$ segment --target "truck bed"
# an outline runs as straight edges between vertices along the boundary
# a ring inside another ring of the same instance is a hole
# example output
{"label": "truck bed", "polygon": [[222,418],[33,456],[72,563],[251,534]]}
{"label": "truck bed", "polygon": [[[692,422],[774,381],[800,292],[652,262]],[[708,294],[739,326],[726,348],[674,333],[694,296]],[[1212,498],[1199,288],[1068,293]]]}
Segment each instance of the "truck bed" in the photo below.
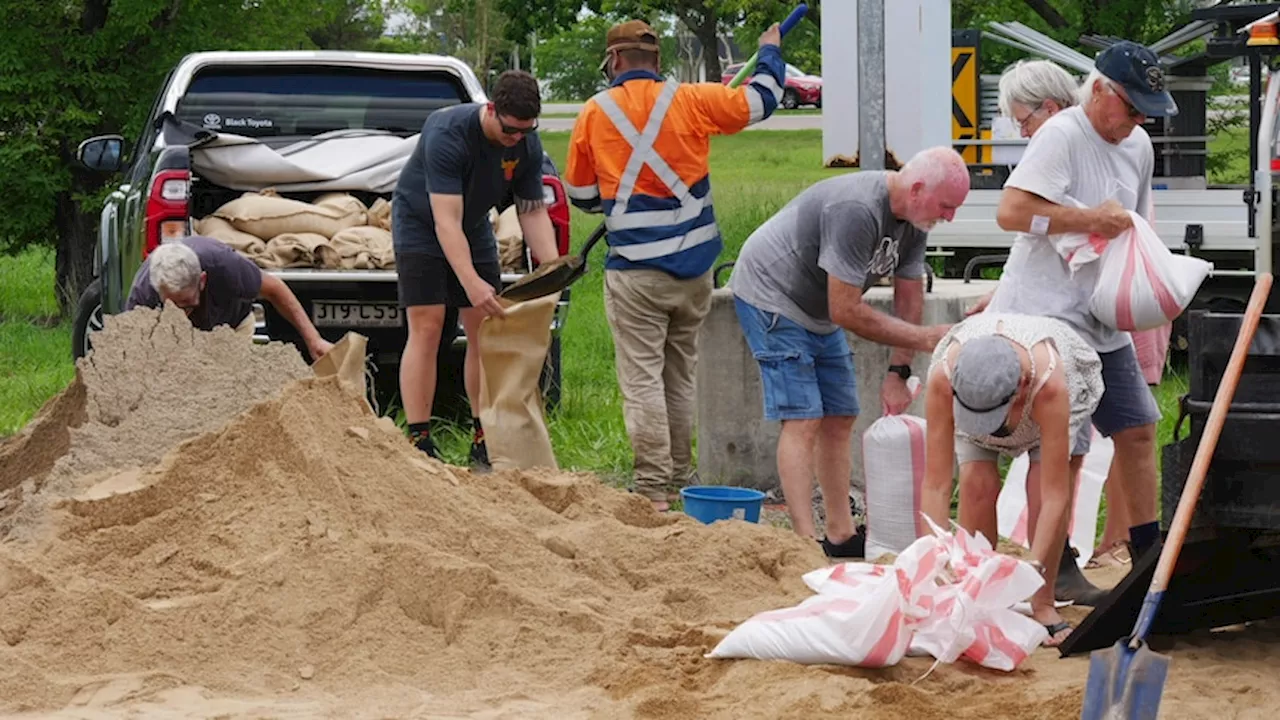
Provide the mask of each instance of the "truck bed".
{"label": "truck bed", "polygon": [[[1200,226],[1204,243],[1196,252],[1254,252],[1255,240],[1248,235],[1248,206],[1244,203],[1243,188],[1211,188],[1200,190],[1153,190],[1155,207],[1155,229],[1167,246],[1176,250],[1184,248],[1188,238],[1188,226]],[[929,234],[929,245],[940,249],[971,248],[998,250],[1011,248],[1015,235],[997,226],[996,217],[1001,191],[993,189],[973,189],[951,223],[939,223]]]}

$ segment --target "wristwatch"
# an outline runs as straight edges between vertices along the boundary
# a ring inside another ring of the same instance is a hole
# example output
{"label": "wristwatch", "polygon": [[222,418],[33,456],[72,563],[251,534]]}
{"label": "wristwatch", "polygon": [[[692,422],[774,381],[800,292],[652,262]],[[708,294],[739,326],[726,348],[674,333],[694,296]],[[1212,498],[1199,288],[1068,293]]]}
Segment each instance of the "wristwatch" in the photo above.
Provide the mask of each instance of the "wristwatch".
{"label": "wristwatch", "polygon": [[912,374],[912,370],[910,365],[902,364],[904,365],[892,365],[888,366],[888,371],[898,374],[904,381],[910,378]]}

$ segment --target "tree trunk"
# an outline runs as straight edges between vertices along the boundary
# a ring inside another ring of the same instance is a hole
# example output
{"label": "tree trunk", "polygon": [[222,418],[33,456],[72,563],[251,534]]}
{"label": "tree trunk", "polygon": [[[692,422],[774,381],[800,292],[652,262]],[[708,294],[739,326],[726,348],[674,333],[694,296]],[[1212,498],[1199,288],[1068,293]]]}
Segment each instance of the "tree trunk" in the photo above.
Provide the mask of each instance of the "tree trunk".
{"label": "tree trunk", "polygon": [[702,47],[707,76],[706,80],[710,82],[719,82],[721,75],[721,67],[718,49],[719,40],[717,32],[716,16],[712,13],[708,12],[701,23],[691,29]]}
{"label": "tree trunk", "polygon": [[1061,29],[1067,27],[1069,23],[1047,0],[1025,0],[1023,1],[1052,28],[1057,29]]}
{"label": "tree trunk", "polygon": [[97,214],[83,211],[71,192],[63,191],[55,195],[56,207],[55,226],[57,234],[55,264],[55,291],[62,315],[68,317],[73,314],[81,294],[94,278],[93,262],[97,235]]}

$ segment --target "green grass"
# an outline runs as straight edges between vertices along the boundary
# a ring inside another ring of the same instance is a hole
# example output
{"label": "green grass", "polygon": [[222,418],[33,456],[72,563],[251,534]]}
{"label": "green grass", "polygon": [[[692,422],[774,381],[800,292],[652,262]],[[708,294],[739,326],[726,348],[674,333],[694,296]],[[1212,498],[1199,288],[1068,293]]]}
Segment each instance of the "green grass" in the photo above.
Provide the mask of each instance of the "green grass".
{"label": "green grass", "polygon": [[52,250],[27,250],[18,256],[0,258],[0,437],[14,433],[22,427],[48,398],[60,391],[74,377],[74,368],[70,359],[71,325],[57,319],[58,309],[54,291],[54,267]]}
{"label": "green grass", "polygon": [[[549,425],[557,460],[567,469],[593,471],[618,483],[631,474],[630,450],[622,418],[620,394],[614,370],[612,338],[604,316],[602,288],[602,249],[591,260],[589,273],[573,287],[573,300],[563,338],[563,401]],[[75,375],[70,356],[70,327],[66,322],[49,326],[48,317],[57,313],[53,293],[53,258],[48,252],[28,252],[16,257],[0,257],[0,414],[0,437],[18,430],[45,401],[63,387]],[[802,131],[752,132],[712,139],[711,173],[718,217],[726,245],[720,262],[733,261],[749,233],[812,182],[850,170],[822,168],[821,130]],[[470,428],[442,423],[433,430],[447,460],[465,465],[470,438]],[[1177,398],[1185,389],[1185,378],[1174,374],[1157,392],[1166,415],[1160,426],[1161,443],[1167,442],[1177,413]],[[572,210],[572,251],[577,252],[601,218]],[[563,171],[569,133],[545,134],[543,145]]]}

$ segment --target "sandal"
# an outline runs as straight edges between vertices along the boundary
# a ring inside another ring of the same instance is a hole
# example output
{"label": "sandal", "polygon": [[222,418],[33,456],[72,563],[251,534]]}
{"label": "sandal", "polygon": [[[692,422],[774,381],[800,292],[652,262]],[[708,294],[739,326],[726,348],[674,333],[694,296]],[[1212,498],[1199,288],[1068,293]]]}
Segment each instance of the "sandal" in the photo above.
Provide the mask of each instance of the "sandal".
{"label": "sandal", "polygon": [[1066,640],[1069,634],[1056,642],[1053,642],[1054,637],[1059,633],[1065,630],[1074,630],[1070,623],[1064,620],[1057,623],[1042,625],[1048,633],[1048,638],[1042,645],[1049,647],[1056,647]]}
{"label": "sandal", "polygon": [[1108,566],[1132,564],[1132,556],[1130,544],[1124,540],[1118,540],[1106,547],[1097,549],[1085,566],[1086,569],[1096,569]]}

